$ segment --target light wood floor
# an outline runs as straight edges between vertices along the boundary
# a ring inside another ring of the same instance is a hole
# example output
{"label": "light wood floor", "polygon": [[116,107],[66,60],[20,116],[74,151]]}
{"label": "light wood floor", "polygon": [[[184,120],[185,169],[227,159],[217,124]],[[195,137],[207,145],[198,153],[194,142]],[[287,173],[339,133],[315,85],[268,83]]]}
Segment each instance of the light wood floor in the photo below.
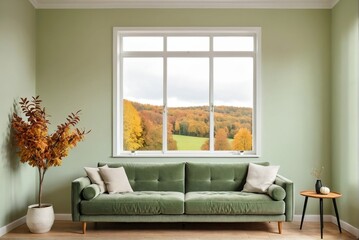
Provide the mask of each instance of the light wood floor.
{"label": "light wood floor", "polygon": [[[58,239],[81,240],[100,240],[104,239],[127,240],[138,240],[155,239],[162,240],[169,239],[173,240],[194,239],[207,239],[212,240],[223,239],[227,240],[242,239],[288,239],[292,240],[313,239],[320,239],[320,228],[319,223],[313,222],[305,222],[302,230],[299,230],[299,222],[283,223],[283,233],[278,235],[277,222],[267,223],[188,223],[183,225],[178,223],[162,223],[158,224],[152,223],[141,224],[119,223],[97,223],[99,224],[88,223],[87,234],[83,235],[81,231],[81,224],[68,221],[56,221],[50,233],[40,234],[34,234],[30,233],[26,225],[22,225],[0,238],[3,239],[44,239],[53,240]],[[345,231],[341,235],[337,226],[331,223],[325,223],[324,230],[324,239],[357,239]]]}

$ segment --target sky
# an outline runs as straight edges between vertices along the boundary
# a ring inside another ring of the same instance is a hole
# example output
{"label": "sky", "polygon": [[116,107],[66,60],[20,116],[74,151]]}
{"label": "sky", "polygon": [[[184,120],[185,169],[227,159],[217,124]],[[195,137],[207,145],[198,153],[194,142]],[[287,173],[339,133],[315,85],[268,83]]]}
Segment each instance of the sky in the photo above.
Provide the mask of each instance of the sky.
{"label": "sky", "polygon": [[[208,57],[194,57],[190,58],[186,57],[169,57],[167,60],[167,107],[209,106],[210,61]],[[249,57],[217,57],[213,59],[213,85],[214,105],[217,106],[221,105],[243,107],[253,107],[253,58]],[[159,57],[137,58],[139,57],[126,57],[123,61],[123,98],[129,100],[147,104],[159,105],[163,105],[163,91],[164,83],[163,58]],[[178,47],[178,50],[183,50],[196,48],[202,50],[208,47],[203,43],[204,48],[200,48],[202,40],[209,38],[183,38],[184,41],[182,46]],[[213,44],[222,51],[226,51],[236,48],[230,46],[237,43],[234,39],[225,40],[219,38]],[[151,41],[146,37],[147,46],[139,41],[134,41],[132,37],[132,45],[124,44],[124,48],[128,50],[140,49],[142,51],[147,51]],[[175,37],[172,42],[168,41],[168,48],[176,51],[176,44],[181,41],[181,37]],[[158,45],[158,37],[154,45],[155,50],[160,50],[162,42]],[[243,50],[243,46],[235,49]]]}

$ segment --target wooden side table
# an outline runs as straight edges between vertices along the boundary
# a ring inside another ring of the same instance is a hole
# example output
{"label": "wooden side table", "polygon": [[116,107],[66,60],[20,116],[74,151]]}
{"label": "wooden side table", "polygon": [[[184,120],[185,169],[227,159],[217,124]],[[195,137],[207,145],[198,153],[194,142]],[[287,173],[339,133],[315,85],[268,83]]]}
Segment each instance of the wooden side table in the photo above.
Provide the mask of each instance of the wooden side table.
{"label": "wooden side table", "polygon": [[311,191],[301,191],[300,194],[305,197],[304,205],[303,210],[300,228],[301,231],[303,223],[303,222],[305,214],[307,203],[309,197],[314,198],[319,198],[320,206],[320,215],[321,235],[321,240],[323,237],[323,199],[332,199],[333,205],[334,207],[337,220],[338,226],[340,233],[342,233],[340,222],[339,215],[336,203],[336,198],[338,198],[342,196],[342,194],[335,192],[330,192],[330,193],[326,195],[320,194],[315,193],[317,192]]}

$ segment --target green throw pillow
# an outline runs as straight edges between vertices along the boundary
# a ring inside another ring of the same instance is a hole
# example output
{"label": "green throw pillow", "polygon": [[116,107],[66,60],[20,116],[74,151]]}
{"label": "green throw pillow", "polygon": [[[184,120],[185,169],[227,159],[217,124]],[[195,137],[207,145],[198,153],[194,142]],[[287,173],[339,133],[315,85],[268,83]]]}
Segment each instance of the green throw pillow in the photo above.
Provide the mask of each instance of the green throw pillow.
{"label": "green throw pillow", "polygon": [[286,196],[286,192],[281,186],[274,184],[272,184],[268,189],[267,194],[274,200],[281,201],[282,199],[283,201]]}
{"label": "green throw pillow", "polygon": [[85,200],[89,200],[93,199],[99,195],[101,191],[99,185],[95,184],[91,184],[84,188],[82,192],[82,196]]}

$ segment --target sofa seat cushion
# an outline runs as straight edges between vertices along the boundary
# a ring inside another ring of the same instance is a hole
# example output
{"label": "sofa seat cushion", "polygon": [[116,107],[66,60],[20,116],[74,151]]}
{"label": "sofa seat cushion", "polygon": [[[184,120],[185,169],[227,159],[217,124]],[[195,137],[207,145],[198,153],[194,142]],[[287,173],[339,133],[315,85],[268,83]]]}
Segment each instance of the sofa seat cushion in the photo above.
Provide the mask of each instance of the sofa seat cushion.
{"label": "sofa seat cushion", "polygon": [[265,194],[240,192],[233,191],[227,192],[208,191],[204,192],[188,192],[185,196],[185,208],[186,214],[205,214],[209,215],[213,214],[234,214],[263,215],[284,214],[285,210],[285,205],[284,201],[275,201],[269,196]]}
{"label": "sofa seat cushion", "polygon": [[125,215],[147,215],[170,214],[184,214],[184,194],[180,192],[149,191],[140,191],[138,192],[132,192],[113,194],[101,194],[96,198],[89,201],[85,200],[81,202],[81,213],[85,215],[114,215],[118,214]]}

